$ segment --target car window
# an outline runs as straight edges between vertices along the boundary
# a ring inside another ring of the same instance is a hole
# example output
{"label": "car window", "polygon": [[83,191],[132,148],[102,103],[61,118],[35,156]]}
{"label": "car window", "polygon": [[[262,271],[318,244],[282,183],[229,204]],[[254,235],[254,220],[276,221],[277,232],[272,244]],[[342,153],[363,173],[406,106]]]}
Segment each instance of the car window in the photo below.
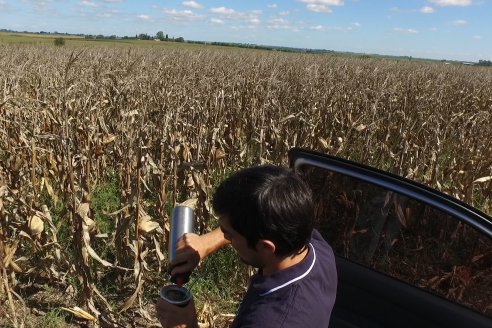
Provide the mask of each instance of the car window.
{"label": "car window", "polygon": [[458,303],[492,317],[492,241],[469,226],[432,206],[393,191],[338,173],[314,166],[304,166],[300,172],[312,187],[316,208],[316,225],[338,255]]}

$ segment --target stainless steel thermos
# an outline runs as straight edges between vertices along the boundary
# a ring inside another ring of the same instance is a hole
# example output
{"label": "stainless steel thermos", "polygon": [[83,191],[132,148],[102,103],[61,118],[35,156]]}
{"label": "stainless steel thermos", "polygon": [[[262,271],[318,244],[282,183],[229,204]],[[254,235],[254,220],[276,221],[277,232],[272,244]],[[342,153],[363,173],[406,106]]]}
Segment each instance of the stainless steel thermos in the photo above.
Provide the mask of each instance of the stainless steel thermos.
{"label": "stainless steel thermos", "polygon": [[[169,240],[169,261],[175,260],[176,252],[176,243],[185,233],[189,233],[193,232],[194,226],[194,215],[193,210],[191,207],[180,205],[174,207],[172,212],[171,223],[170,235]],[[171,282],[179,282],[183,283],[187,282],[191,273],[181,274],[179,276],[175,276],[171,277]],[[169,272],[172,268],[171,266]]]}

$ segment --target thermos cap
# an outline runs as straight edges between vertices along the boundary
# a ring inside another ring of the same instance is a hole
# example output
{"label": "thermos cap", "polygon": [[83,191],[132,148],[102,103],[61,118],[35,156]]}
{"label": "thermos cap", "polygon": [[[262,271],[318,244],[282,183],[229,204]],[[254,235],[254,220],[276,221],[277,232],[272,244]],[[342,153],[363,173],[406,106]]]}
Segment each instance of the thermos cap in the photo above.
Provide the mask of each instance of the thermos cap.
{"label": "thermos cap", "polygon": [[191,299],[191,294],[188,289],[184,287],[180,287],[176,285],[170,285],[160,288],[160,297],[169,303],[181,306],[185,306]]}

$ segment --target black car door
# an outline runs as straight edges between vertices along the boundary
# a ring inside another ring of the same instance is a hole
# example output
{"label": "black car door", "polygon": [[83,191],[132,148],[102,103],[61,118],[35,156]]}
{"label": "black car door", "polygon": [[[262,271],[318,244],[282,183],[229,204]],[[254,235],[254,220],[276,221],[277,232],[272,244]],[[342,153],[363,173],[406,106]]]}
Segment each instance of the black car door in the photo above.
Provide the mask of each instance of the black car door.
{"label": "black car door", "polygon": [[339,284],[330,327],[470,327],[479,328],[492,327],[492,221],[491,217],[456,199],[418,183],[354,162],[294,147],[289,153],[290,166],[312,186],[316,209],[316,226],[332,246],[336,255]]}

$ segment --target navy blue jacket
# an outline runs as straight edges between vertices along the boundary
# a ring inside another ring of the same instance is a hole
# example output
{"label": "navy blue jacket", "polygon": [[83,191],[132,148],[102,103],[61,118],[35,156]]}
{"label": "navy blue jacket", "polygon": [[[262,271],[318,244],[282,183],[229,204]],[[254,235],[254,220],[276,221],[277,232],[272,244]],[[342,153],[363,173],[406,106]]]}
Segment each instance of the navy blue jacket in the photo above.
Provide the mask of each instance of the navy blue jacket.
{"label": "navy blue jacket", "polygon": [[236,317],[231,328],[292,328],[296,327],[313,328],[328,327],[331,313],[336,298],[337,276],[334,254],[331,248],[318,231],[314,230],[311,239],[307,256],[298,264],[265,277],[258,273],[252,276],[250,285],[240,306]]}

